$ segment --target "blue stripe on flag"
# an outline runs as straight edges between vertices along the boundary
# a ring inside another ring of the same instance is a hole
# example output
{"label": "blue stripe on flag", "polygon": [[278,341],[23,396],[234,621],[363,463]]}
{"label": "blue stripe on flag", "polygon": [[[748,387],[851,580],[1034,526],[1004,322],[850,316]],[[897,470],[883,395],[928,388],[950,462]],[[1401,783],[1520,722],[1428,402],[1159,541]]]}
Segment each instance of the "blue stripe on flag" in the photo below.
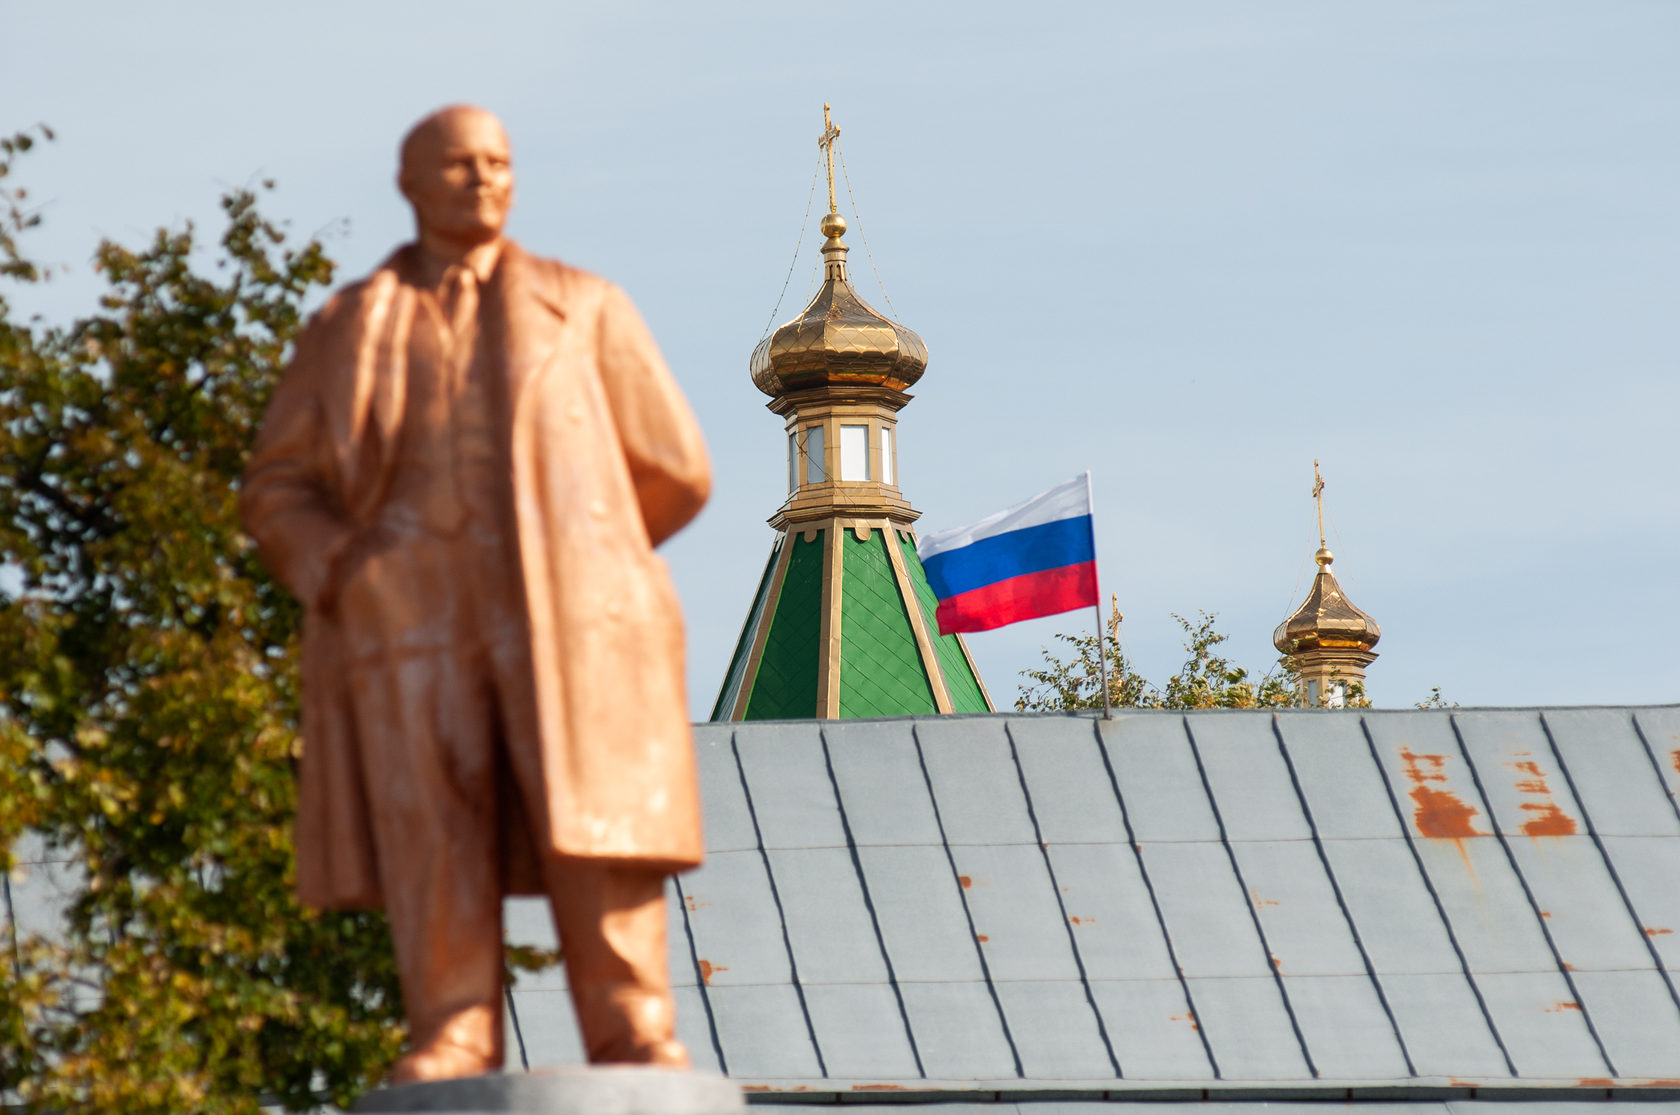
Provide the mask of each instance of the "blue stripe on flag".
{"label": "blue stripe on flag", "polygon": [[931,555],[923,561],[926,577],[936,596],[942,600],[998,581],[1060,567],[1094,561],[1094,546],[1091,517],[1087,515],[1059,520],[983,538],[967,546]]}

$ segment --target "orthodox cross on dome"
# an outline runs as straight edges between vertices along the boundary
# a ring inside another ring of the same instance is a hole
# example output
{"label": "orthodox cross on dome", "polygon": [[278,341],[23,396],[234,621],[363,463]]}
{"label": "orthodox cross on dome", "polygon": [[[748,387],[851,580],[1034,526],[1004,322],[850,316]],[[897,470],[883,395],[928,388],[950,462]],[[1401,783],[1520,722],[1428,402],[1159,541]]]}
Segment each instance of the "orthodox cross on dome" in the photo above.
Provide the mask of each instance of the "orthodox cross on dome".
{"label": "orthodox cross on dome", "polygon": [[834,145],[840,134],[840,129],[832,124],[830,113],[830,104],[825,102],[823,109],[825,130],[819,138],[819,147],[825,151],[829,208],[830,214],[837,213],[837,207],[834,172]]}
{"label": "orthodox cross on dome", "polygon": [[1311,493],[1315,500],[1321,542],[1320,546],[1321,550],[1327,548],[1324,526],[1322,498],[1322,493],[1325,486],[1319,471],[1319,461],[1315,458],[1314,463],[1315,482]]}

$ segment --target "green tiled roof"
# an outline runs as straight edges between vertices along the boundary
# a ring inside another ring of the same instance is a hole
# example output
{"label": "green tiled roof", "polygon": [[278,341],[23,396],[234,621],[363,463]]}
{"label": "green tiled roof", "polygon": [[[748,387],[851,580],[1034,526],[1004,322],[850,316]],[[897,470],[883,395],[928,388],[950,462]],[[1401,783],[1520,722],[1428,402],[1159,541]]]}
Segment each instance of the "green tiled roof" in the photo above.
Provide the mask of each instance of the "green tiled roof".
{"label": "green tiled roof", "polygon": [[872,530],[867,541],[860,541],[852,530],[842,532],[843,577],[841,582],[842,608],[839,714],[842,718],[924,714],[938,711],[888,553],[886,531]]}
{"label": "green tiled roof", "polygon": [[744,675],[766,603],[766,597],[776,563],[784,543],[783,536],[778,537],[765,568],[746,622],[743,627],[725,682],[709,719],[716,721],[728,719],[738,698]]}
{"label": "green tiled roof", "polygon": [[935,617],[937,600],[927,581],[913,542],[906,536],[899,539],[903,550],[908,574],[920,604],[926,627],[932,639],[954,713],[984,713],[992,711],[956,635],[939,635]]}
{"label": "green tiled roof", "polygon": [[820,648],[824,532],[817,531],[813,540],[807,542],[802,535],[792,536],[789,543],[793,548],[781,589],[774,603],[768,637],[743,719],[811,718],[816,715]]}
{"label": "green tiled roof", "polygon": [[[745,720],[814,718],[829,715],[850,718],[935,714],[944,692],[954,713],[990,712],[983,689],[957,636],[938,636],[935,621],[936,603],[910,536],[883,519],[862,528],[844,527],[838,539],[827,538],[827,529],[814,529],[808,542],[799,531],[777,538],[712,713],[713,721],[733,719],[739,706]],[[835,601],[825,598],[824,563],[828,547],[836,546],[839,601],[832,643],[823,645],[824,616]],[[938,674],[931,676],[917,640],[916,622],[921,621],[931,640]],[[819,705],[825,671],[837,684]],[[901,580],[893,559],[901,556],[908,584]],[[762,637],[764,646],[755,663],[752,650]],[[858,529],[869,529],[869,537],[858,539]]]}

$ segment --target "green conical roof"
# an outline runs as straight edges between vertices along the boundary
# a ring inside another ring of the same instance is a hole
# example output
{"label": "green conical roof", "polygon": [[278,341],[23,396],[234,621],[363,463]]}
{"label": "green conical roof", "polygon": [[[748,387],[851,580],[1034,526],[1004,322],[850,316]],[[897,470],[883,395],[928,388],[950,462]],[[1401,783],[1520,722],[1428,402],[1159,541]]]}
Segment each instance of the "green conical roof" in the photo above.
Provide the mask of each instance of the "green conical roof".
{"label": "green conical roof", "polygon": [[992,708],[959,636],[940,636],[933,619],[935,603],[916,553],[912,533],[885,520],[866,523],[832,520],[778,536],[714,709],[712,720],[921,715],[943,712],[989,712]]}

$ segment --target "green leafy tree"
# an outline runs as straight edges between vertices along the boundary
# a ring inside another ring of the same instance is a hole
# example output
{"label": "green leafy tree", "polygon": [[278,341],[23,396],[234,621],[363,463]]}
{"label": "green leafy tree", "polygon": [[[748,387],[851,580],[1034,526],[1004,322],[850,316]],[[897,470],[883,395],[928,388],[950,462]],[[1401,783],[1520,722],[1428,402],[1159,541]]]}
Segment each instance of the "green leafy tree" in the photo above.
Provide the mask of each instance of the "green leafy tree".
{"label": "green leafy tree", "polygon": [[[28,832],[74,863],[85,884],[67,905],[63,930],[46,939],[14,935],[0,964],[0,1089],[16,1091],[29,1111],[252,1112],[264,1101],[301,1109],[327,1096],[343,1103],[380,1078],[401,1043],[400,1007],[384,920],[376,914],[304,911],[293,899],[291,823],[297,748],[296,604],[263,570],[238,527],[235,496],[248,442],[302,318],[303,301],[333,273],[319,242],[288,247],[282,230],[259,214],[253,192],[236,190],[221,202],[226,221],[210,275],[199,273],[196,230],[161,231],[140,250],[103,242],[94,258],[107,287],[97,313],[62,328],[19,322],[0,295],[0,791],[0,871],[15,871],[17,842]],[[18,239],[38,218],[5,179],[36,137],[25,133],[0,142],[0,276],[23,284],[42,280]]]}
{"label": "green leafy tree", "polygon": [[[1229,637],[1215,630],[1216,615],[1201,612],[1195,623],[1175,613],[1174,618],[1184,630],[1187,657],[1181,669],[1159,687],[1135,672],[1120,647],[1121,612],[1112,600],[1104,636],[1109,662],[1109,703],[1115,707],[1179,709],[1226,708],[1277,708],[1294,706],[1296,674],[1292,660],[1282,658],[1277,667],[1257,680],[1217,652]],[[1098,640],[1094,632],[1076,635],[1058,634],[1054,637],[1072,649],[1072,656],[1064,660],[1045,647],[1041,668],[1020,671],[1024,678],[1015,707],[1023,712],[1103,708]]]}

